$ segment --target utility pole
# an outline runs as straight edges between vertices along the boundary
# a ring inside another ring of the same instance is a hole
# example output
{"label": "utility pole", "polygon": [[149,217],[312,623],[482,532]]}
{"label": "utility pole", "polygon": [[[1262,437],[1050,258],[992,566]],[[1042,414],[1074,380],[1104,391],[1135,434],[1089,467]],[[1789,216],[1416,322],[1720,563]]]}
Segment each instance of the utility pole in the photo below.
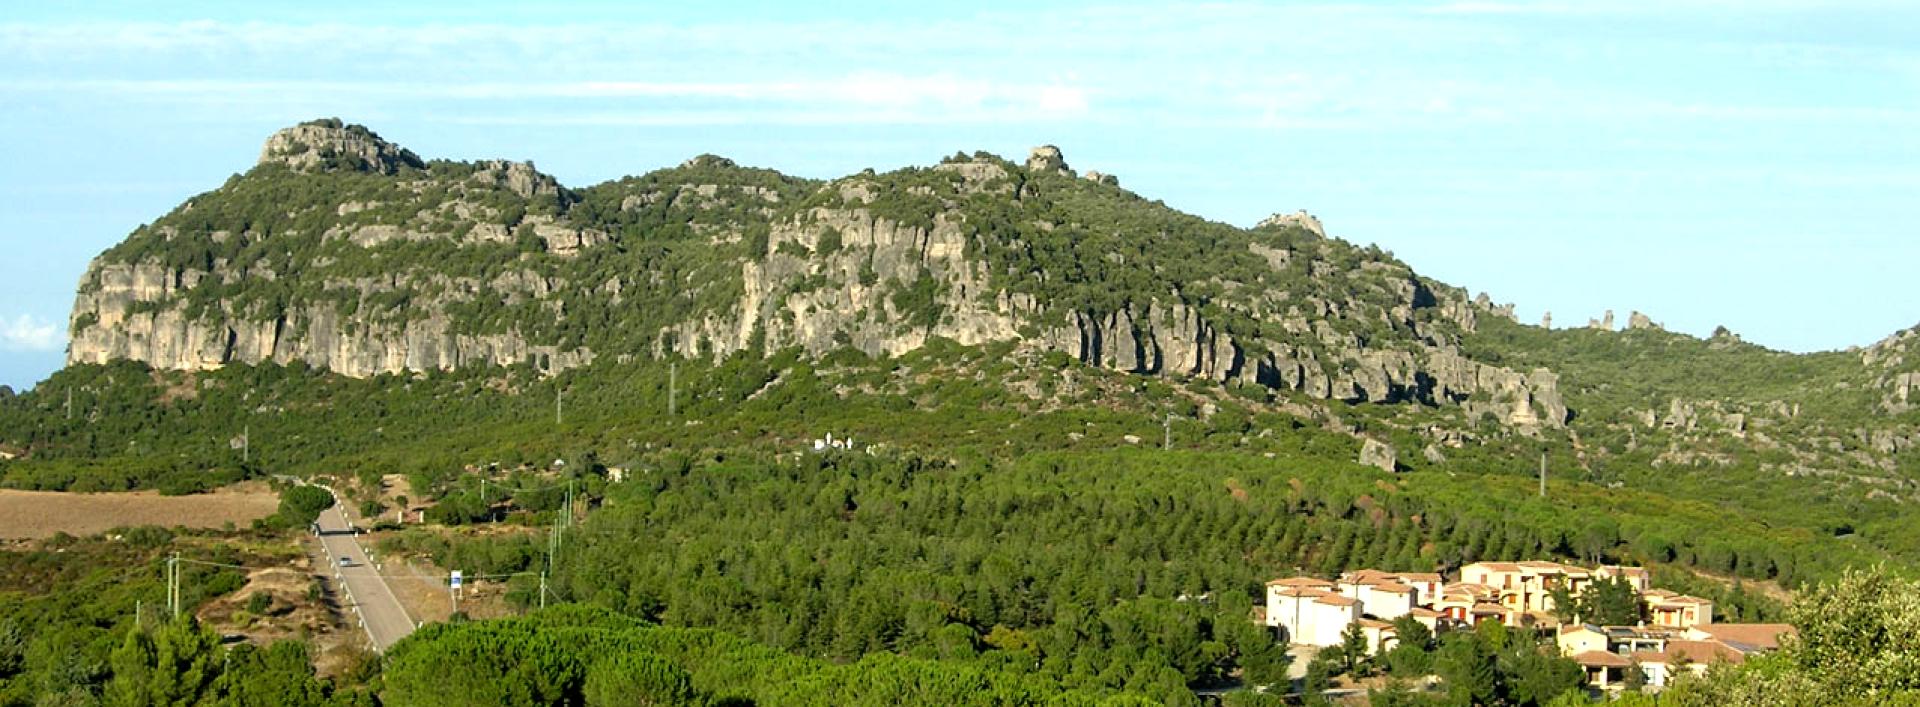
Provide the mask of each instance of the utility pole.
{"label": "utility pole", "polygon": [[564,390],[557,387],[556,390],[555,415],[555,423],[557,427],[562,424],[562,402],[564,394]]}
{"label": "utility pole", "polygon": [[70,385],[66,390],[65,411],[65,416],[67,420],[72,420],[72,389]]}
{"label": "utility pole", "polygon": [[1163,426],[1163,449],[1167,450],[1171,450],[1171,423],[1173,419],[1173,413],[1169,412],[1166,416]]}
{"label": "utility pole", "polygon": [[168,583],[167,594],[169,613],[173,619],[177,619],[180,612],[180,573],[178,565],[179,557],[177,552],[169,556],[167,568],[167,579]]}
{"label": "utility pole", "polygon": [[671,362],[670,367],[669,392],[669,417],[675,417],[677,413],[677,362]]}
{"label": "utility pole", "polygon": [[243,464],[250,462],[250,425],[245,425],[243,428],[242,444],[243,456]]}
{"label": "utility pole", "polygon": [[1542,499],[1546,497],[1547,469],[1547,456],[1545,451],[1542,451],[1540,456],[1539,477],[1539,495]]}
{"label": "utility pole", "polygon": [[538,603],[541,609],[546,608],[546,602],[548,590],[547,587],[547,574],[543,571],[540,576],[539,597]]}

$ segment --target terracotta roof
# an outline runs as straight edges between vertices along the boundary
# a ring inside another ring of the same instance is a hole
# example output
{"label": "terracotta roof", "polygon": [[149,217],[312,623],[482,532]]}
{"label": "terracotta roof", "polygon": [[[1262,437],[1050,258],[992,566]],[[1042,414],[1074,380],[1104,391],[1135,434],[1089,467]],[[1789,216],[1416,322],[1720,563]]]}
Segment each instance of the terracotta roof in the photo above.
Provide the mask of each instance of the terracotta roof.
{"label": "terracotta roof", "polygon": [[1791,624],[1724,623],[1696,626],[1692,629],[1744,652],[1777,650],[1781,636],[1798,633]]}
{"label": "terracotta roof", "polygon": [[[1639,658],[1642,663],[1661,663],[1672,664],[1678,662],[1683,658],[1690,663],[1710,663],[1723,660],[1731,664],[1738,664],[1744,661],[1744,655],[1739,651],[1719,641],[1692,641],[1676,640],[1668,642],[1665,650],[1660,653],[1643,652],[1649,657]],[[1641,655],[1636,653],[1637,658]]]}
{"label": "terracotta roof", "polygon": [[1405,581],[1432,582],[1437,582],[1442,581],[1441,575],[1437,573],[1423,573],[1404,572],[1400,573],[1392,573],[1397,577]]}
{"label": "terracotta roof", "polygon": [[1388,622],[1365,618],[1361,618],[1355,622],[1359,624],[1364,628],[1392,630],[1392,624]]}
{"label": "terracotta roof", "polygon": [[1409,594],[1415,592],[1414,588],[1407,585],[1395,582],[1389,583],[1380,583],[1370,585],[1374,591],[1381,591],[1399,594]]}
{"label": "terracotta roof", "polygon": [[1330,595],[1332,593],[1326,590],[1309,587],[1291,587],[1274,592],[1276,596],[1296,598],[1312,598]]}
{"label": "terracotta roof", "polygon": [[1687,595],[1672,595],[1657,598],[1657,600],[1649,602],[1658,605],[1712,605],[1711,601],[1704,599]]}
{"label": "terracotta roof", "polygon": [[1417,618],[1437,618],[1443,616],[1443,613],[1424,607],[1414,607],[1407,613]]}
{"label": "terracotta roof", "polygon": [[1475,614],[1503,614],[1507,611],[1506,607],[1496,604],[1484,602],[1474,604],[1470,611]]}
{"label": "terracotta roof", "polygon": [[1470,596],[1481,595],[1490,595],[1498,592],[1495,588],[1485,585],[1470,583],[1460,582],[1445,585],[1442,589],[1442,594],[1462,594]]}
{"label": "terracotta roof", "polygon": [[1315,598],[1315,602],[1318,603],[1336,606],[1352,606],[1360,603],[1356,600],[1336,594],[1327,594]]}
{"label": "terracotta roof", "polygon": [[1646,576],[1648,573],[1646,569],[1641,567],[1624,566],[1616,565],[1602,565],[1598,569],[1603,572],[1625,576]]}
{"label": "terracotta roof", "polygon": [[1479,568],[1501,572],[1516,572],[1520,570],[1520,566],[1516,563],[1506,562],[1478,562],[1467,565],[1466,568]]}
{"label": "terracotta roof", "polygon": [[1334,584],[1328,581],[1309,577],[1292,577],[1272,580],[1266,583],[1267,586],[1312,587],[1330,587]]}
{"label": "terracotta roof", "polygon": [[1625,668],[1630,666],[1631,662],[1627,657],[1602,651],[1587,651],[1571,657],[1575,662],[1583,666],[1592,667],[1610,667]]}
{"label": "terracotta roof", "polygon": [[1559,626],[1558,633],[1562,635],[1571,633],[1581,630],[1585,630],[1590,632],[1604,634],[1600,628],[1589,624],[1568,624]]}

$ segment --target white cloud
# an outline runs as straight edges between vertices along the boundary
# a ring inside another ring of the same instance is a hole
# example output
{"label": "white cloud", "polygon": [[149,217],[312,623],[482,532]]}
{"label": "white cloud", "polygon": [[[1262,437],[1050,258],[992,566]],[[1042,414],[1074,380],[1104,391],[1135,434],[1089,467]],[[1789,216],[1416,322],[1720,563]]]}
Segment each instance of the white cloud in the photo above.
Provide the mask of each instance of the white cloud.
{"label": "white cloud", "polygon": [[64,328],[55,323],[41,321],[32,315],[23,314],[10,320],[0,316],[0,350],[19,352],[23,351],[34,352],[58,351],[65,345],[66,339]]}

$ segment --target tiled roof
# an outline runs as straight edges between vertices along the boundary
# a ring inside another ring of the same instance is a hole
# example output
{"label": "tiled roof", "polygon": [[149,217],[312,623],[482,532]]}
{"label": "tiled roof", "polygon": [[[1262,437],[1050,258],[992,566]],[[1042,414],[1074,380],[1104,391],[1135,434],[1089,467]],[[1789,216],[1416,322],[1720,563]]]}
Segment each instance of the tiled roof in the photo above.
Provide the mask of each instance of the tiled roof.
{"label": "tiled roof", "polygon": [[1372,591],[1386,592],[1400,594],[1409,594],[1415,592],[1414,588],[1406,585],[1395,582],[1371,584]]}
{"label": "tiled roof", "polygon": [[1630,666],[1631,662],[1627,657],[1602,651],[1587,651],[1571,657],[1575,662],[1583,666],[1592,667],[1625,668]]}
{"label": "tiled roof", "polygon": [[1330,595],[1332,593],[1326,590],[1309,587],[1290,587],[1275,592],[1275,595],[1283,597],[1300,598],[1312,598]]}
{"label": "tiled roof", "polygon": [[1442,613],[1425,607],[1414,607],[1407,613],[1417,618],[1438,618],[1444,615]]}
{"label": "tiled roof", "polygon": [[1267,586],[1312,587],[1330,587],[1334,584],[1328,581],[1309,577],[1292,577],[1272,580],[1266,583]]}
{"label": "tiled roof", "polygon": [[1360,603],[1356,600],[1336,594],[1326,594],[1313,599],[1317,603],[1336,606],[1352,606]]}
{"label": "tiled roof", "polygon": [[1744,652],[1774,650],[1779,647],[1779,640],[1782,635],[1796,634],[1796,628],[1789,624],[1732,623],[1734,624],[1713,624],[1693,627],[1693,631],[1698,631]]}
{"label": "tiled roof", "polygon": [[1700,664],[1723,661],[1736,665],[1744,661],[1744,656],[1741,652],[1719,641],[1688,641],[1677,640],[1668,642],[1664,651],[1659,653],[1641,652],[1635,654],[1635,658],[1644,663],[1660,663],[1671,664],[1679,662],[1683,659],[1687,662]]}

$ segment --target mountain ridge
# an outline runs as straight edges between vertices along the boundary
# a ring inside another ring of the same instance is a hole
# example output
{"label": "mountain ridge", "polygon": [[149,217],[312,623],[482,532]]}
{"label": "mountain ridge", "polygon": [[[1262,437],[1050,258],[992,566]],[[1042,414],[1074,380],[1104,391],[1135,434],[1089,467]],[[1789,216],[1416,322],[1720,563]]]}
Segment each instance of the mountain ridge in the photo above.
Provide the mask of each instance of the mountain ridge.
{"label": "mountain ridge", "polygon": [[423,161],[365,128],[331,119],[297,125],[270,136],[254,169],[141,229],[90,265],[76,296],[69,363],[134,359],[167,369],[203,369],[235,362],[303,363],[350,376],[528,363],[551,373],[591,363],[599,356],[716,356],[797,346],[817,356],[844,346],[892,357],[944,337],[968,346],[1008,340],[1115,370],[1265,386],[1323,399],[1452,405],[1517,426],[1560,426],[1568,417],[1551,370],[1492,367],[1459,354],[1459,339],[1480,317],[1512,314],[1419,275],[1384,253],[1327,238],[1318,221],[1300,211],[1244,230],[1182,214],[1126,191],[1107,174],[1076,175],[1056,147],[1038,147],[1023,166],[983,153],[956,155],[934,166],[807,181],[705,155],[672,168],[573,190],[527,163]]}

